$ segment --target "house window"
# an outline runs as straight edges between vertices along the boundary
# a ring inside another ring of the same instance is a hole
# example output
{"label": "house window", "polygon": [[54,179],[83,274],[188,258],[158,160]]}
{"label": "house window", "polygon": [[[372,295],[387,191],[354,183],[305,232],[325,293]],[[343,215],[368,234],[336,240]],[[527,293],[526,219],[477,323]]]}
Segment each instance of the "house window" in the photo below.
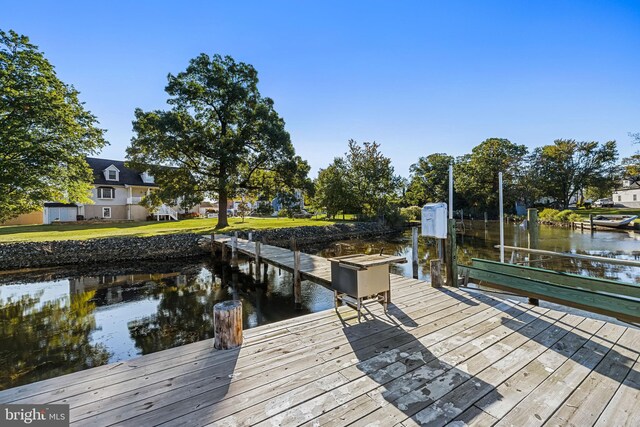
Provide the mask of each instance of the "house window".
{"label": "house window", "polygon": [[154,183],[154,177],[146,172],[145,172],[141,174],[141,178],[144,183]]}
{"label": "house window", "polygon": [[117,172],[114,170],[109,170],[108,173],[108,180],[117,180]]}
{"label": "house window", "polygon": [[637,194],[633,194],[633,201],[637,201]]}
{"label": "house window", "polygon": [[105,218],[111,218],[111,208],[109,207],[103,207],[102,210],[102,217]]}
{"label": "house window", "polygon": [[113,199],[115,196],[115,189],[111,187],[98,187],[97,190],[97,195],[98,199]]}

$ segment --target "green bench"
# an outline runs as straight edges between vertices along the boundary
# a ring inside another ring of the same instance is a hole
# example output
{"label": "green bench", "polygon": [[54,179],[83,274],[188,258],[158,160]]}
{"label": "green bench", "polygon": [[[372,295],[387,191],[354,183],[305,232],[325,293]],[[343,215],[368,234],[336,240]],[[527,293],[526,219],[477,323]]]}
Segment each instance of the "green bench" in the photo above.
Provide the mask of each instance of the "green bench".
{"label": "green bench", "polygon": [[635,323],[640,322],[640,286],[621,282],[553,271],[544,269],[473,258],[471,266],[458,265],[459,271],[464,278],[465,284],[471,279],[481,285],[520,295],[544,300],[609,316]]}

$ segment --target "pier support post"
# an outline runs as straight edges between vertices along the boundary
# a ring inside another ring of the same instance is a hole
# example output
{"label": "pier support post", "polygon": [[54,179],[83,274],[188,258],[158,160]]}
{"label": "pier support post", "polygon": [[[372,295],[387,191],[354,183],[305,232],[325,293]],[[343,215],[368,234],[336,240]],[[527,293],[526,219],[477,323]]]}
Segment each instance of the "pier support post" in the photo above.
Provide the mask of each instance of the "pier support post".
{"label": "pier support post", "polygon": [[215,256],[215,233],[211,233],[211,252],[212,256]]}
{"label": "pier support post", "polygon": [[268,265],[267,263],[263,263],[263,283],[267,283],[268,277]]}
{"label": "pier support post", "polygon": [[221,253],[222,261],[226,262],[228,258],[228,256],[227,252],[228,252],[227,244],[228,243],[223,241],[222,244],[221,249]]}
{"label": "pier support post", "polygon": [[242,345],[243,339],[242,332],[243,328],[242,321],[242,305],[241,301],[226,301],[214,305],[214,348],[220,350],[232,349]]}
{"label": "pier support post", "polygon": [[458,283],[457,260],[456,228],[456,223],[455,219],[448,219],[447,246],[447,286],[452,286],[457,287]]}
{"label": "pier support post", "polygon": [[238,262],[238,255],[237,246],[238,242],[237,231],[234,236],[232,238],[232,264],[233,266],[237,266]]}
{"label": "pier support post", "polygon": [[259,241],[255,241],[255,261],[256,281],[259,281],[260,275],[260,257],[261,245]]}
{"label": "pier support post", "polygon": [[594,230],[593,215],[594,214],[589,214],[589,218],[590,228],[591,233],[593,234]]}
{"label": "pier support post", "polygon": [[293,277],[294,297],[296,311],[302,309],[302,295],[301,286],[300,263],[300,251],[296,250],[294,252],[294,273]]}
{"label": "pier support post", "polygon": [[418,278],[418,228],[413,226],[412,231],[412,260],[413,278],[416,279]]}
{"label": "pier support post", "polygon": [[[537,209],[532,208],[527,210],[528,234],[528,243],[529,249],[537,249],[538,247],[539,229],[537,213]],[[529,304],[539,306],[539,301],[537,298],[533,298],[529,297],[528,300]],[[530,261],[534,255],[528,254]]]}
{"label": "pier support post", "polygon": [[440,259],[430,260],[430,266],[431,286],[435,288],[440,288],[444,285],[442,276],[441,271],[442,262]]}

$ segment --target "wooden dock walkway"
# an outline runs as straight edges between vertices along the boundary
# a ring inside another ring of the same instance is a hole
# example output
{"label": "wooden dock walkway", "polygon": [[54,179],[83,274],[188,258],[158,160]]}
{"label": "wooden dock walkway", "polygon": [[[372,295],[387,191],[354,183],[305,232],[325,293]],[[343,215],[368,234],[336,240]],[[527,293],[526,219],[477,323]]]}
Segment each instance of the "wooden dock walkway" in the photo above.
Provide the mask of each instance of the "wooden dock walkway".
{"label": "wooden dock walkway", "polygon": [[[214,351],[211,339],[19,387],[0,392],[0,403],[70,403],[72,426],[152,426],[212,426],[377,425],[382,426],[441,425],[516,426],[542,425],[609,426],[636,425],[640,416],[640,332],[633,328],[451,288],[435,289],[423,281],[393,275],[392,282],[393,303],[386,315],[379,304],[368,305],[364,321],[357,322],[354,311],[347,307],[310,314],[244,331],[245,342],[239,350]],[[327,260],[304,256],[308,277],[327,279]],[[289,266],[290,254],[274,252],[275,265]]]}
{"label": "wooden dock walkway", "polygon": [[[300,266],[301,278],[304,280],[309,280],[324,286],[329,286],[331,282],[331,266],[328,259],[318,256],[304,253],[300,253]],[[292,250],[266,244],[261,244],[260,255],[267,263],[292,272],[294,268],[294,259]],[[253,258],[255,254],[256,243],[249,240],[237,239],[237,249],[239,253]],[[230,249],[231,245],[231,237],[223,235],[215,235],[216,246],[227,245]],[[230,255],[231,249],[228,250]]]}

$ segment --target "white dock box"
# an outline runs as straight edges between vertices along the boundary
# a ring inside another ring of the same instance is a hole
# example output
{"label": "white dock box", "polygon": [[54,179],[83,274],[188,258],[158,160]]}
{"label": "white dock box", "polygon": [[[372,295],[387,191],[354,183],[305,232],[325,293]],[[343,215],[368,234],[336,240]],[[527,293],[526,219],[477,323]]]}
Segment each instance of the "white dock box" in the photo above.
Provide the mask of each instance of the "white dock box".
{"label": "white dock box", "polygon": [[441,239],[447,239],[447,203],[430,203],[425,205],[422,209],[421,219],[422,231],[423,236],[433,237]]}

